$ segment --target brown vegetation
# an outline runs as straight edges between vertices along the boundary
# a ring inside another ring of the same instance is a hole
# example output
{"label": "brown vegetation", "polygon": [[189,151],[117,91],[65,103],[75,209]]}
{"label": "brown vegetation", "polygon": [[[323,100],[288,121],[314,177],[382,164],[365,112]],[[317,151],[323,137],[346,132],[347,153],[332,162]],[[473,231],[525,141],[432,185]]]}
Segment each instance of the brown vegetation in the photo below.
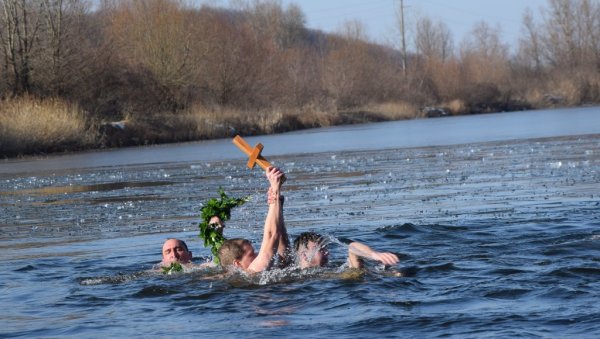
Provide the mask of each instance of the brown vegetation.
{"label": "brown vegetation", "polygon": [[469,37],[455,46],[449,28],[442,22],[434,22],[427,18],[418,18],[414,31],[414,50],[405,57],[396,48],[370,43],[360,22],[348,22],[338,34],[327,34],[306,28],[304,14],[295,4],[284,8],[275,0],[239,2],[237,8],[193,7],[183,0],[102,0],[92,9],[84,0],[0,0],[0,156],[102,147],[196,140],[229,136],[235,133],[248,134],[274,133],[297,129],[351,123],[425,117],[424,106],[454,115],[557,106],[578,105],[600,102],[600,54],[596,45],[600,34],[600,4],[590,0],[550,0],[540,22],[535,22],[531,13],[524,13],[523,36],[518,50],[512,54],[500,38],[500,31],[483,23],[476,26]]}
{"label": "brown vegetation", "polygon": [[2,101],[0,108],[0,146],[6,156],[31,153],[44,153],[60,151],[66,149],[81,149],[94,145],[95,138],[86,118],[77,106],[57,99],[40,100],[28,97]]}

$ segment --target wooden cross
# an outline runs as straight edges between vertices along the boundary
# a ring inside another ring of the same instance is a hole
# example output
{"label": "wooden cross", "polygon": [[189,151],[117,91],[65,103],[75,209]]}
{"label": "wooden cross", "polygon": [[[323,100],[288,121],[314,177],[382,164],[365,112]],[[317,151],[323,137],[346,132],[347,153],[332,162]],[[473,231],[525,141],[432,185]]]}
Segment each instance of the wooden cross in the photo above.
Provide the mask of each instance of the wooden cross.
{"label": "wooden cross", "polygon": [[247,165],[250,169],[254,168],[255,164],[258,164],[264,171],[270,166],[272,166],[270,162],[265,159],[261,154],[264,147],[261,143],[258,143],[253,149],[241,136],[237,135],[233,139],[233,143],[245,153],[249,158]]}

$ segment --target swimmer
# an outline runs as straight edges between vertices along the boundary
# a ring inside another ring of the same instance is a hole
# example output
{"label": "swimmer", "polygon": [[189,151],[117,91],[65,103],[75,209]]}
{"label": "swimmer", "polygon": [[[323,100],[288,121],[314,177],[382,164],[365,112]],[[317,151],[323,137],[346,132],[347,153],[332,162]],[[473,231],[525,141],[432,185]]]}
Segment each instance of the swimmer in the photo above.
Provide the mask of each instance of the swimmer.
{"label": "swimmer", "polygon": [[[192,252],[188,248],[187,244],[183,240],[172,238],[165,240],[162,249],[162,260],[157,267],[168,267],[172,264],[176,263],[183,264],[187,266],[191,266],[193,257]],[[213,216],[210,220],[210,225],[216,225],[216,229],[221,235],[225,226],[224,222],[217,216]],[[207,267],[214,266],[211,262],[200,264],[199,267]]]}
{"label": "swimmer", "polygon": [[375,251],[368,246],[359,242],[355,241],[349,244],[348,253],[348,260],[350,268],[364,268],[364,263],[363,258],[379,262],[383,264],[388,266],[397,264],[399,262],[399,258],[396,254],[388,252],[379,252]]}
{"label": "swimmer", "polygon": [[214,225],[217,233],[222,236],[225,227],[225,223],[222,221],[220,217],[215,215],[214,217],[213,215],[209,221],[209,225]]}
{"label": "swimmer", "polygon": [[162,266],[168,266],[174,263],[185,264],[190,264],[193,257],[192,252],[188,249],[187,245],[183,240],[171,238],[166,240],[163,245],[162,250],[162,262],[159,264]]}
{"label": "swimmer", "polygon": [[269,206],[263,232],[263,238],[259,252],[256,254],[253,245],[246,239],[238,238],[226,240],[221,247],[218,254],[221,266],[225,268],[234,267],[249,273],[254,273],[261,272],[270,268],[273,259],[276,253],[283,257],[281,260],[286,262],[286,256],[288,251],[289,243],[287,239],[287,233],[283,221],[283,200],[280,193],[281,187],[283,183],[284,174],[280,169],[273,167],[266,168],[266,176],[270,184],[268,195],[268,202]]}
{"label": "swimmer", "polygon": [[296,257],[296,265],[301,268],[322,267],[328,263],[329,252],[327,246],[327,240],[322,235],[312,232],[305,232],[298,235],[294,241],[294,246]]}
{"label": "swimmer", "polygon": [[[312,232],[303,232],[294,240],[294,246],[296,253],[296,263],[300,268],[323,267],[328,263],[329,252],[327,246],[327,241],[322,235]],[[363,258],[381,262],[386,265],[392,265],[397,264],[399,260],[397,255],[389,252],[379,252],[375,251],[368,246],[359,242],[354,241],[349,244],[348,251],[348,263],[350,268],[355,268],[359,269],[364,267]]]}

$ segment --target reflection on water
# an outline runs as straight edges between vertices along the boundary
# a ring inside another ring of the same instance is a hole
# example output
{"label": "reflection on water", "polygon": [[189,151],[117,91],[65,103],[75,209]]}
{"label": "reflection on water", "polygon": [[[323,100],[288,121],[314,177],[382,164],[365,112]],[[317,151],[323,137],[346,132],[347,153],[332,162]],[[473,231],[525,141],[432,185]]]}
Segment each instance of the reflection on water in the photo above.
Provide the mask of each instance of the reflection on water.
{"label": "reflection on water", "polygon": [[[23,171],[15,170],[33,160],[2,163],[0,180],[0,244],[2,272],[0,303],[4,306],[2,335],[32,337],[158,336],[335,337],[381,336],[536,337],[590,337],[600,333],[596,315],[600,249],[600,199],[597,189],[600,178],[600,131],[588,134],[597,124],[574,133],[570,116],[564,121],[570,136],[464,141],[464,136],[435,146],[426,144],[415,147],[396,133],[428,125],[436,134],[448,137],[448,126],[462,126],[459,131],[477,130],[482,120],[498,118],[497,129],[487,128],[489,135],[511,134],[505,130],[507,116],[517,125],[519,115],[493,115],[347,127],[265,137],[265,154],[280,152],[268,158],[287,172],[285,219],[291,237],[309,229],[330,236],[330,268],[311,271],[275,271],[253,278],[214,279],[219,272],[199,270],[169,277],[149,270],[160,260],[160,247],[165,238],[178,237],[188,242],[197,264],[211,259],[197,235],[201,203],[216,196],[220,186],[231,196],[251,196],[251,201],[235,210],[225,230],[228,237],[248,237],[258,248],[266,209],[265,194],[267,186],[261,171],[250,171],[229,140],[221,144],[232,149],[214,160],[199,156],[203,143],[74,155],[69,162],[56,166],[60,157],[34,161],[49,167]],[[360,240],[376,249],[399,253],[402,263],[388,271],[371,262],[366,273],[341,277],[347,254],[346,239]],[[286,152],[279,150],[301,137],[310,150],[313,137],[324,145],[318,152]],[[532,137],[537,137],[552,128],[527,124]],[[331,150],[326,142],[338,139],[350,148]],[[573,112],[574,119],[594,113],[592,109]],[[538,115],[532,113],[523,115],[522,126]],[[101,160],[114,154],[117,159],[112,166]],[[375,132],[378,138],[350,142]],[[120,152],[129,156],[131,163],[121,163]],[[379,147],[361,147],[379,141]],[[152,159],[144,153],[157,150]]]}

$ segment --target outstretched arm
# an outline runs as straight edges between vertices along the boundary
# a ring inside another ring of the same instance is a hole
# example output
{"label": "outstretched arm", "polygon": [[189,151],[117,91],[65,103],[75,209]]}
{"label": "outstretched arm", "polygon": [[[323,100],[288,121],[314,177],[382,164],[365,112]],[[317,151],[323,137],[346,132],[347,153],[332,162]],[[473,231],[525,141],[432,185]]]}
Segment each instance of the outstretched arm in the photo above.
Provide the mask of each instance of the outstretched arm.
{"label": "outstretched arm", "polygon": [[395,254],[387,252],[377,252],[372,249],[368,246],[359,242],[352,242],[349,246],[349,254],[348,258],[349,262],[349,266],[352,268],[362,268],[363,266],[362,258],[378,261],[386,265],[392,265],[398,263],[399,259]]}
{"label": "outstretched arm", "polygon": [[[283,207],[285,200],[283,196],[281,196],[280,201],[280,222],[278,223],[279,233],[280,234],[278,247],[277,252],[279,263],[279,268],[284,268],[288,266],[292,263],[291,249],[288,235],[287,230],[285,226]],[[272,200],[270,196],[269,201]]]}
{"label": "outstretched arm", "polygon": [[282,210],[280,198],[280,190],[284,176],[282,171],[274,167],[269,167],[266,171],[266,175],[270,185],[270,193],[275,197],[274,201],[269,203],[268,211],[264,227],[263,238],[259,252],[257,256],[249,266],[247,270],[254,272],[261,272],[268,268],[271,261],[278,247],[281,234],[281,212]]}

